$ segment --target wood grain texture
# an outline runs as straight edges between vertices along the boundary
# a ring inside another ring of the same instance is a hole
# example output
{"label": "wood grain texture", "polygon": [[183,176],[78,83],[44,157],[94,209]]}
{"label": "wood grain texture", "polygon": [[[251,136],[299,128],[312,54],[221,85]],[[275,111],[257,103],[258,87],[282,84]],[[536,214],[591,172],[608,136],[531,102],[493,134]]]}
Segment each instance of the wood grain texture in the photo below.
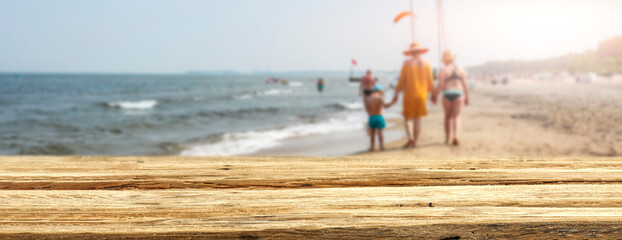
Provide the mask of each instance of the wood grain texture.
{"label": "wood grain texture", "polygon": [[453,235],[475,239],[515,238],[536,239],[548,236],[559,238],[620,238],[622,218],[622,159],[612,158],[504,159],[421,159],[360,156],[336,158],[269,158],[244,157],[220,158],[142,157],[2,157],[0,163],[0,239],[81,239],[135,239],[162,238],[182,239],[217,238],[257,239],[312,238],[321,239],[432,238],[441,239]]}

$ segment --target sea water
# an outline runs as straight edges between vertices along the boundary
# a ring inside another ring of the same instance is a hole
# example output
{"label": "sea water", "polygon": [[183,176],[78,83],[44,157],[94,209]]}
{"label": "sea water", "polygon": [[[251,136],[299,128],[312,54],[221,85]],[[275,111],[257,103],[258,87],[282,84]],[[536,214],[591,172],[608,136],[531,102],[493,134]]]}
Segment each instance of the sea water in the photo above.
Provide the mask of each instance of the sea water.
{"label": "sea water", "polygon": [[[288,80],[289,84],[266,83],[267,75],[190,75],[186,74],[172,75],[22,74],[0,74],[0,154],[5,155],[180,155],[221,156],[251,154],[260,150],[278,146],[293,138],[327,134],[342,134],[363,128],[366,117],[356,83],[349,83],[343,74],[331,74],[276,76]],[[318,92],[315,84],[318,77],[324,77],[326,84],[324,92]]]}

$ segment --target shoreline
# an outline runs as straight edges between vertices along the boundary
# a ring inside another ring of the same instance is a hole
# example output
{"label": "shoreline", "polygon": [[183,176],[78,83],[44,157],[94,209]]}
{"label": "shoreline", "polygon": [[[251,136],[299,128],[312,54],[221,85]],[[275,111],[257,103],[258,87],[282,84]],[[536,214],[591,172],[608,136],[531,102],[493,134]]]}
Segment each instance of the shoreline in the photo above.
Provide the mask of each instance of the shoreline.
{"label": "shoreline", "polygon": [[[343,132],[337,132],[330,134],[326,134],[298,137],[285,140],[282,145],[271,148],[260,150],[251,154],[247,154],[242,156],[316,156],[351,156],[363,153],[367,153],[369,148],[369,136],[365,129]],[[386,118],[387,126],[384,131],[385,146],[392,143],[400,140],[403,136],[403,130],[396,125],[400,123],[398,118]],[[375,150],[378,151],[378,145]]]}
{"label": "shoreline", "polygon": [[[304,136],[294,137],[282,140],[279,146],[264,149],[248,154],[244,154],[241,156],[339,156],[350,156],[368,152],[369,146],[369,136],[365,127],[367,126],[365,109],[362,108],[357,111],[351,112],[348,114],[365,117],[361,117],[361,121],[355,124],[360,124],[361,128],[359,129],[344,131],[338,131],[325,134],[319,134]],[[383,115],[386,120],[387,126],[384,130],[385,146],[400,139],[403,135],[403,128],[397,125],[403,124],[399,121],[401,118],[400,108],[394,107],[390,109],[385,109]]]}
{"label": "shoreline", "polygon": [[[461,136],[461,146],[444,145],[443,114],[441,105],[428,105],[428,117],[423,118],[422,130],[417,149],[401,149],[402,145],[406,143],[400,103],[386,111],[386,120],[393,125],[385,130],[389,136],[385,142],[386,152],[367,152],[369,141],[367,135],[356,131],[337,133],[333,134],[344,141],[330,141],[333,135],[322,135],[288,139],[281,146],[262,150],[250,155],[305,156],[350,156],[373,155],[428,157],[497,157],[501,156],[538,157],[572,156],[587,157],[613,157],[622,155],[622,125],[616,124],[622,117],[615,109],[622,109],[622,77],[591,84],[578,84],[570,79],[546,82],[529,79],[515,79],[508,85],[490,85],[478,82],[471,91],[471,105],[464,107]],[[346,146],[350,151],[338,149],[340,145]]]}

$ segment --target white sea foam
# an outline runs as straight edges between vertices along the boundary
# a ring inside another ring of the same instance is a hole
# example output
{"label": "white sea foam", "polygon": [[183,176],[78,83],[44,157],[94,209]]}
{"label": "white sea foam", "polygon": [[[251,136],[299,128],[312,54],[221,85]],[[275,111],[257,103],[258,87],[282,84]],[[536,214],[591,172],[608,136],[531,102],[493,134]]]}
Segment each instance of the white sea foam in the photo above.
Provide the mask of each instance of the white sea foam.
{"label": "white sea foam", "polygon": [[270,96],[284,94],[291,93],[292,91],[288,89],[271,89],[267,90],[261,91],[256,91],[251,94],[242,94],[235,96],[234,95],[234,99],[239,100],[251,99],[255,96]]}
{"label": "white sea foam", "polygon": [[187,156],[225,156],[249,154],[256,152],[260,150],[278,146],[282,144],[284,140],[295,137],[315,135],[344,131],[350,131],[363,128],[364,115],[348,115],[333,118],[323,122],[292,126],[281,129],[268,130],[264,131],[255,131],[232,133],[228,133],[224,135],[222,141],[210,144],[195,145],[183,151],[180,155]]}
{"label": "white sea foam", "polygon": [[252,98],[252,94],[244,94],[242,95],[234,96],[234,99],[241,100],[250,99]]}
{"label": "white sea foam", "polygon": [[338,105],[347,110],[359,110],[364,109],[363,103],[360,101],[356,101],[358,102],[342,103],[337,103]]}
{"label": "white sea foam", "polygon": [[107,103],[108,106],[118,108],[132,110],[145,110],[154,108],[158,103],[156,100],[142,100],[144,101],[139,101],[129,102],[131,101],[111,102]]}
{"label": "white sea foam", "polygon": [[302,86],[305,84],[301,82],[290,82],[289,85],[290,86],[297,87]]}
{"label": "white sea foam", "polygon": [[261,91],[256,93],[256,95],[260,96],[265,95],[278,95],[286,93],[290,93],[292,91],[290,90],[275,89],[271,89],[269,90]]}

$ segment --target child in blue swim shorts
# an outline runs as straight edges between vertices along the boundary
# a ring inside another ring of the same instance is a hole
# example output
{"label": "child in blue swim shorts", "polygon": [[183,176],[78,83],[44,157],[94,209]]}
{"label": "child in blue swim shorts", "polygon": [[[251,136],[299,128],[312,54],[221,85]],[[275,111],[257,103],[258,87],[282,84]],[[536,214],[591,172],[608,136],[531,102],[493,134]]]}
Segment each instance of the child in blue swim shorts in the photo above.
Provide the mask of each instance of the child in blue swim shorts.
{"label": "child in blue swim shorts", "polygon": [[383,136],[383,130],[386,126],[385,120],[382,114],[383,108],[388,108],[392,105],[384,103],[383,93],[383,89],[381,85],[375,85],[372,93],[369,97],[365,98],[365,107],[367,112],[369,116],[369,120],[368,124],[370,129],[370,151],[374,151],[375,145],[375,140],[376,134],[379,140],[380,150],[383,151],[384,149]]}

